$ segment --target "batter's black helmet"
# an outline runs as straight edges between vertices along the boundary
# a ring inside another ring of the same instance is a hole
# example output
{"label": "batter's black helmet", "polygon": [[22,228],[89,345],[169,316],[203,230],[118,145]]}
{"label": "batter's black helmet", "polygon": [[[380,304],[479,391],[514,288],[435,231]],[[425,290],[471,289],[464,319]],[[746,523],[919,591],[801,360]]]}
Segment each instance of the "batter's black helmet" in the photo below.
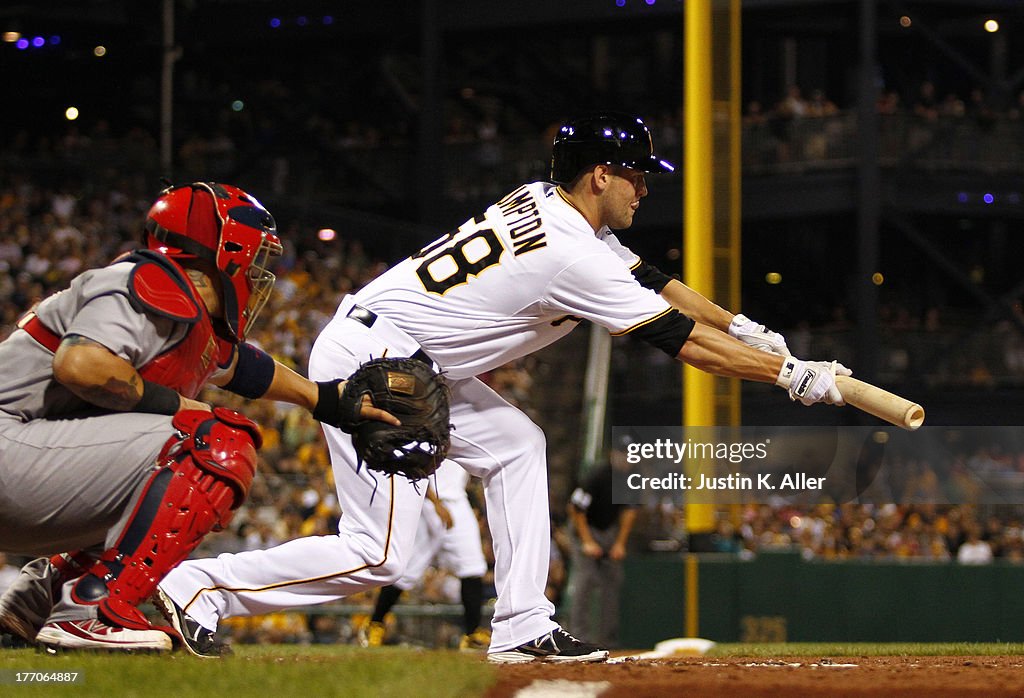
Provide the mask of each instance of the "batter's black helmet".
{"label": "batter's black helmet", "polygon": [[675,169],[672,164],[654,155],[650,131],[641,119],[634,115],[612,112],[602,112],[594,115],[573,119],[563,124],[554,139],[551,166],[551,181],[561,184],[569,183],[585,168],[598,164],[620,165],[646,173],[670,173]]}

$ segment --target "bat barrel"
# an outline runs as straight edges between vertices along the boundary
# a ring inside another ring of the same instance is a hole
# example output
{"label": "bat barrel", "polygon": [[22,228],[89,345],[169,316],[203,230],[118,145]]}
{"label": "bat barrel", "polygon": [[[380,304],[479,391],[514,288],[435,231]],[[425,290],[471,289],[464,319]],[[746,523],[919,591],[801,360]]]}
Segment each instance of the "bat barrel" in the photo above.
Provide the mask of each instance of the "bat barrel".
{"label": "bat barrel", "polygon": [[925,411],[921,405],[915,403],[910,406],[905,414],[901,425],[910,430],[915,430],[923,424],[925,420]]}
{"label": "bat barrel", "polygon": [[847,403],[883,420],[911,431],[920,427],[925,421],[925,409],[920,405],[876,386],[848,376],[836,376],[836,384]]}

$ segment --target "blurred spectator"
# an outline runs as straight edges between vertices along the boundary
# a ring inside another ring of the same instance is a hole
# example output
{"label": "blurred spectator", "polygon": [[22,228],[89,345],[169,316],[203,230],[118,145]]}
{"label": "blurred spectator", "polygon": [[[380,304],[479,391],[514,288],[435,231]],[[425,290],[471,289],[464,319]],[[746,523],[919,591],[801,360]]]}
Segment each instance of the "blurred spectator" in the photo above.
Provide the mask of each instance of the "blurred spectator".
{"label": "blurred spectator", "polygon": [[807,115],[807,102],[803,99],[800,86],[792,85],[787,88],[785,96],[775,105],[769,122],[772,135],[776,143],[777,162],[785,163],[803,155],[800,151],[794,147],[794,143],[798,144],[802,142],[796,138],[796,132],[795,122]]}
{"label": "blurred spectator", "polygon": [[939,117],[954,119],[959,119],[965,116],[966,111],[964,103],[955,93],[948,93],[937,107],[937,113]]}
{"label": "blurred spectator", "polygon": [[958,563],[966,565],[980,565],[992,563],[994,557],[992,548],[988,542],[981,539],[981,532],[977,524],[971,524],[966,530],[966,540],[962,543],[957,551],[956,558]]}
{"label": "blurred spectator", "polygon": [[835,103],[826,96],[823,90],[816,89],[812,92],[810,100],[806,104],[806,115],[810,117],[825,117],[837,115],[839,110]]}
{"label": "blurred spectator", "polygon": [[878,113],[884,115],[893,115],[899,113],[901,109],[901,98],[898,91],[894,90],[883,90],[879,95],[876,105]]}
{"label": "blurred spectator", "polygon": [[713,552],[730,553],[739,553],[743,548],[743,538],[737,531],[735,526],[731,519],[727,516],[721,516],[718,521],[715,532],[712,537],[711,543]]}
{"label": "blurred spectator", "polygon": [[990,131],[994,126],[997,119],[996,113],[990,104],[984,90],[980,87],[976,87],[971,89],[966,109],[966,114],[975,121],[975,122],[983,132]]}
{"label": "blurred spectator", "polygon": [[[558,519],[554,509],[552,509],[550,555],[548,577],[546,581],[545,592],[546,597],[560,610],[563,606],[563,602],[568,580],[568,561],[571,555],[571,542],[569,533],[565,522]],[[493,557],[488,561],[493,568]]]}
{"label": "blurred spectator", "polygon": [[810,115],[808,102],[803,98],[801,88],[796,85],[791,85],[786,89],[786,94],[780,102],[777,108],[779,112],[794,120]]}
{"label": "blurred spectator", "polygon": [[919,86],[917,94],[912,104],[912,111],[914,115],[925,121],[933,121],[937,120],[940,112],[934,83],[926,80],[922,82]]}

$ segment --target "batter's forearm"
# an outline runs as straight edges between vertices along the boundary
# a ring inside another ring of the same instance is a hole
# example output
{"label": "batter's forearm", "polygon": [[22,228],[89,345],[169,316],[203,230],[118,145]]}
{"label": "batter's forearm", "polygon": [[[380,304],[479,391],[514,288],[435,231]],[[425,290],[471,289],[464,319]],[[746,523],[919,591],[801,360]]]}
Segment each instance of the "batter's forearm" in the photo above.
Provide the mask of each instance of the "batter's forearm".
{"label": "batter's forearm", "polygon": [[699,369],[715,375],[771,383],[775,383],[782,367],[783,357],[779,355],[756,350],[723,332],[697,323],[677,355],[678,359]]}
{"label": "batter's forearm", "polygon": [[672,279],[663,289],[660,295],[676,309],[697,322],[726,332],[733,317],[732,313],[714,303],[699,293],[676,279]]}

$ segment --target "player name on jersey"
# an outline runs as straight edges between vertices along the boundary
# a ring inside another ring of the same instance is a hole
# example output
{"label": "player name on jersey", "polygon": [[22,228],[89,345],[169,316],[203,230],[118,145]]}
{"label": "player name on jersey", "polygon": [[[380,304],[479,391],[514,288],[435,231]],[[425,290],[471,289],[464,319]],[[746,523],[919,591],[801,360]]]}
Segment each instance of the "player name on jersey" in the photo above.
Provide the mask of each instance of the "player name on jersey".
{"label": "player name on jersey", "polygon": [[496,204],[502,212],[514,246],[513,255],[517,256],[546,246],[545,233],[542,229],[542,223],[537,202],[527,186],[524,184]]}

